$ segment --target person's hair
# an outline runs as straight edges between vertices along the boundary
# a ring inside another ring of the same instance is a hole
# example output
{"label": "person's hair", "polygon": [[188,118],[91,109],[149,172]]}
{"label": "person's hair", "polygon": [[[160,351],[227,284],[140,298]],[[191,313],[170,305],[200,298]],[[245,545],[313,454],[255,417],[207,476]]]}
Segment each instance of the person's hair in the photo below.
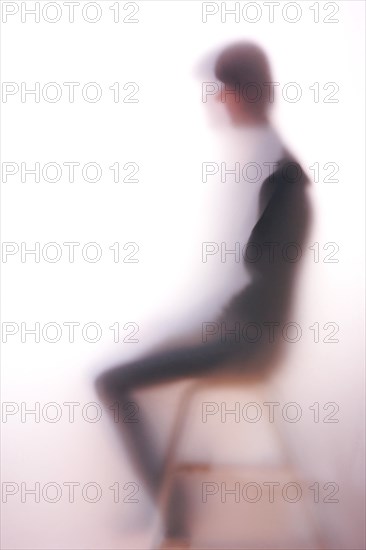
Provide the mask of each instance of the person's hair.
{"label": "person's hair", "polygon": [[269,63],[265,54],[261,48],[254,44],[245,42],[240,42],[229,46],[222,51],[217,58],[214,69],[216,78],[230,88],[234,88],[238,89],[246,104],[255,112],[263,112],[269,107],[269,103],[273,100],[273,86]]}

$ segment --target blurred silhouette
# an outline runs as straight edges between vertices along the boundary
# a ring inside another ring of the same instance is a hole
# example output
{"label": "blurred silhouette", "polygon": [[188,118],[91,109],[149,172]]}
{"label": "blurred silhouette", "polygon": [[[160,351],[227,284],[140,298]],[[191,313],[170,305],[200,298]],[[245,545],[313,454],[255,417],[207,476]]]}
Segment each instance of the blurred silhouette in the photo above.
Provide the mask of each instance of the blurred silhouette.
{"label": "blurred silhouette", "polygon": [[[254,323],[262,327],[264,323],[277,323],[281,326],[288,321],[293,296],[295,279],[299,261],[283,253],[291,242],[296,250],[300,250],[307,235],[311,211],[306,189],[309,182],[299,164],[287,150],[283,149],[283,154],[274,171],[262,184],[260,191],[258,220],[251,232],[243,265],[250,275],[250,283],[232,298],[216,321],[230,327],[237,323],[243,324]],[[114,368],[99,376],[96,382],[98,394],[103,402],[107,405],[117,402],[121,409],[129,407],[128,403],[135,402],[134,392],[143,388],[188,378],[202,377],[220,371],[228,371],[232,368],[255,372],[272,369],[281,355],[282,347],[280,341],[261,338],[255,341],[233,337],[223,339],[217,333],[207,341],[163,351]],[[225,104],[232,125],[237,126],[271,128],[269,121],[269,110],[273,97],[270,69],[266,56],[256,44],[238,43],[225,48],[215,61],[215,77],[222,85],[216,99]],[[146,419],[135,423],[119,423],[118,428],[123,434],[132,458],[153,498],[158,499],[164,467],[164,457],[159,457]],[[165,520],[165,537],[180,541],[181,547],[188,534],[184,509],[184,489],[177,484]]]}

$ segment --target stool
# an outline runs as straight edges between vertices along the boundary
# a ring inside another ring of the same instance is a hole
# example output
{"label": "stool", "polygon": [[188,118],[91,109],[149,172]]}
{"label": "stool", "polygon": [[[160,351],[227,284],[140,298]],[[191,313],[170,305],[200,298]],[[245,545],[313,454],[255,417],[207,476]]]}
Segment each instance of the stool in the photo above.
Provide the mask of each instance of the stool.
{"label": "stool", "polygon": [[[175,460],[179,443],[185,431],[189,410],[194,398],[201,390],[209,388],[235,386],[255,387],[256,393],[263,396],[262,403],[266,401],[265,396],[270,385],[269,378],[267,370],[257,372],[240,372],[239,368],[232,371],[222,371],[218,374],[210,375],[195,381],[185,391],[180,401],[168,444],[160,496],[160,509],[164,514],[168,506],[173,484],[174,476],[183,471],[187,473],[198,471],[205,471],[218,467],[207,462],[198,462],[180,463]],[[283,457],[282,468],[294,474],[295,468],[290,449],[285,438],[274,422],[271,423]],[[319,531],[309,513],[305,503],[304,510],[305,514],[312,525],[312,528],[318,549],[326,549]],[[241,466],[247,470],[253,465],[245,464]],[[231,465],[224,465],[224,468],[231,468]],[[299,480],[298,474],[293,478]],[[154,549],[160,547],[155,545]]]}

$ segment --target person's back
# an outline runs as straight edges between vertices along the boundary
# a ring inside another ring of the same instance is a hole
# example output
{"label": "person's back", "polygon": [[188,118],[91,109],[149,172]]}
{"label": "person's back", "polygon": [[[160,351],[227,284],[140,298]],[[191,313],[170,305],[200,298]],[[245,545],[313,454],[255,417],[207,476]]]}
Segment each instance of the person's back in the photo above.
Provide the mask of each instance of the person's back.
{"label": "person's back", "polygon": [[234,329],[236,323],[239,323],[240,342],[232,336],[231,343],[233,349],[241,348],[246,357],[258,358],[265,362],[272,362],[273,356],[282,340],[278,335],[286,323],[291,321],[290,317],[297,273],[303,254],[311,218],[311,207],[308,192],[309,180],[296,160],[287,153],[273,174],[265,179],[261,187],[259,202],[259,218],[252,231],[244,250],[243,264],[250,275],[251,281],[244,289],[235,295],[224,309],[217,322],[223,323],[228,332]]}

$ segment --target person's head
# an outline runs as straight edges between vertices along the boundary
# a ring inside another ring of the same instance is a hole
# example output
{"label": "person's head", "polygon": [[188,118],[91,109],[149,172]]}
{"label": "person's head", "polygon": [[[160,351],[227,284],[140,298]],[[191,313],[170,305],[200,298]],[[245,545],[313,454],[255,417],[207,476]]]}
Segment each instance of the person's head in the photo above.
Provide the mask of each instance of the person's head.
{"label": "person's head", "polygon": [[222,83],[217,99],[226,104],[232,122],[237,125],[244,124],[261,124],[267,122],[268,111],[273,98],[273,87],[269,65],[266,55],[257,45],[245,42],[238,42],[226,48],[217,57],[214,70],[216,78]]}

